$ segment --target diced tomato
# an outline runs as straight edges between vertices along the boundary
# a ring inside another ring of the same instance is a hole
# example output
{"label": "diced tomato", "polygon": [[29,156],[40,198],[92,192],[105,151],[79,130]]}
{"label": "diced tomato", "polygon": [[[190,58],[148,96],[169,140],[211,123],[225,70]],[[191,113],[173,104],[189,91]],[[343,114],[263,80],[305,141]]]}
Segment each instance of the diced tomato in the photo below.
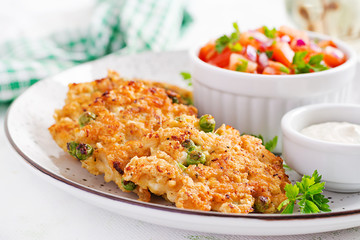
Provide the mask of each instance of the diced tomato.
{"label": "diced tomato", "polygon": [[[200,59],[210,64],[227,69],[254,73],[273,74],[291,74],[317,71],[317,66],[319,70],[324,70],[338,66],[344,63],[347,59],[344,53],[339,49],[333,41],[329,40],[324,40],[317,43],[314,39],[310,39],[306,32],[290,28],[282,25],[277,31],[263,27],[256,29],[239,33],[238,28],[234,26],[235,30],[232,34],[224,36],[215,41],[210,42],[200,49],[199,54]],[[303,63],[308,63],[312,56],[323,54],[323,60],[319,62],[319,58],[313,58],[315,62],[311,63],[314,68],[307,68]],[[216,44],[225,49],[220,54],[216,49]],[[295,53],[299,53],[296,63],[292,64]],[[267,37],[265,33],[269,36],[274,34],[274,38]]]}
{"label": "diced tomato", "polygon": [[302,39],[307,45],[309,42],[309,38],[305,31],[303,31],[291,28],[287,26],[280,26],[278,33],[280,37],[284,35],[288,35],[291,39]]}
{"label": "diced tomato", "polygon": [[232,53],[229,48],[225,48],[222,53],[218,54],[209,60],[208,63],[215,65],[219,67],[224,68],[229,66],[230,56]]}
{"label": "diced tomato", "polygon": [[273,54],[272,58],[288,67],[290,67],[291,66],[294,55],[294,52],[290,47],[288,43],[284,42],[277,41],[271,48],[272,48]]}
{"label": "diced tomato", "polygon": [[259,27],[261,28],[257,28],[255,31],[259,32],[264,34],[264,27]]}
{"label": "diced tomato", "polygon": [[318,41],[318,46],[321,48],[326,48],[324,47],[330,46],[336,48],[337,48],[337,45],[331,40],[323,40],[319,42]]}
{"label": "diced tomato", "polygon": [[200,49],[199,54],[199,58],[204,61],[206,62],[207,61],[211,58],[214,53],[215,55],[215,43],[213,42],[209,42],[209,43]]}
{"label": "diced tomato", "polygon": [[[257,49],[261,46],[262,42],[258,40],[253,36],[254,34],[250,32],[243,32],[240,36],[239,43],[244,46],[251,45]],[[257,34],[261,34],[262,33],[256,32]]]}
{"label": "diced tomato", "polygon": [[328,46],[324,49],[323,54],[324,52],[324,59],[323,59],[326,64],[332,68],[340,65],[346,61],[344,53],[340,50],[336,48],[329,46]]}
{"label": "diced tomato", "polygon": [[297,51],[309,51],[309,44],[308,46],[305,42],[305,45],[302,45],[298,43],[298,40],[300,39],[295,38],[291,41],[290,45],[291,49],[296,52]]}
{"label": "diced tomato", "polygon": [[284,73],[290,73],[290,71],[287,67],[282,64],[281,63],[269,60],[269,67],[271,67],[277,71]]}
{"label": "diced tomato", "polygon": [[310,40],[308,51],[314,54],[317,54],[322,52],[322,50],[315,42],[311,41]]}

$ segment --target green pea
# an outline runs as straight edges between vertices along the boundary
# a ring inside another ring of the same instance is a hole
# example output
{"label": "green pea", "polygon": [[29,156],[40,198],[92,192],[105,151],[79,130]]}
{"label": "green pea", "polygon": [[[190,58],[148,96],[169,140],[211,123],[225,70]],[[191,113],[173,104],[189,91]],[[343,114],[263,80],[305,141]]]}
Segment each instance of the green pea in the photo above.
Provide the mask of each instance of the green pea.
{"label": "green pea", "polygon": [[178,104],[179,103],[179,99],[176,97],[171,97],[172,101],[172,103],[177,103]]}
{"label": "green pea", "polygon": [[190,152],[194,150],[196,146],[194,142],[190,139],[186,139],[182,144],[183,147],[188,149],[188,152]]}
{"label": "green pea", "polygon": [[67,144],[67,149],[69,154],[75,157],[76,157],[76,148],[79,144],[73,141],[69,142]]}
{"label": "green pea", "polygon": [[93,149],[91,145],[81,143],[77,143],[73,141],[72,141],[68,143],[67,144],[68,153],[80,160],[84,160],[88,158],[92,155],[93,151]]}
{"label": "green pea", "polygon": [[204,164],[205,164],[206,160],[205,154],[200,151],[196,150],[192,150],[194,151],[188,152],[188,153],[186,161],[187,165],[198,165],[199,163]]}
{"label": "green pea", "polygon": [[182,97],[183,100],[185,105],[194,105],[193,102],[192,98],[188,97]]}
{"label": "green pea", "polygon": [[121,183],[124,189],[128,191],[132,191],[136,188],[136,184],[135,183],[131,181],[127,181],[123,179],[122,178]]}
{"label": "green pea", "polygon": [[170,90],[167,91],[167,95],[172,101],[172,103],[176,103],[178,104],[179,102],[178,95],[177,93]]}
{"label": "green pea", "polygon": [[270,199],[267,197],[261,196],[257,198],[256,199],[254,205],[255,211],[258,212],[265,212],[269,207],[270,203]]}
{"label": "green pea", "polygon": [[205,114],[200,118],[199,123],[201,130],[203,130],[205,132],[210,132],[214,131],[215,127],[215,121],[214,117],[208,114]]}
{"label": "green pea", "polygon": [[96,115],[93,113],[89,112],[85,112],[79,117],[79,121],[80,127],[84,127],[87,124],[92,120],[95,120],[96,119]]}
{"label": "green pea", "polygon": [[183,171],[186,171],[187,167],[185,166],[181,163],[177,162],[178,167]]}
{"label": "green pea", "polygon": [[76,148],[76,153],[75,151],[76,157],[80,160],[84,160],[88,158],[92,155],[93,151],[93,147],[88,144],[79,143],[79,144]]}
{"label": "green pea", "polygon": [[177,117],[176,116],[175,121],[181,122],[185,121],[183,117],[179,116],[181,117]]}

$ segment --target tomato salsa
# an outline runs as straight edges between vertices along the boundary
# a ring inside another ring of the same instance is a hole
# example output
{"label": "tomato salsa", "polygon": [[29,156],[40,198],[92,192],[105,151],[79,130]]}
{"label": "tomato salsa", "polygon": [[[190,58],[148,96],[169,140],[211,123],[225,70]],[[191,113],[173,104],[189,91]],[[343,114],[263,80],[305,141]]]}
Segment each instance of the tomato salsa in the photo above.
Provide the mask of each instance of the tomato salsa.
{"label": "tomato salsa", "polygon": [[199,58],[205,62],[223,68],[236,71],[261,74],[279,75],[290,74],[298,74],[323,71],[343,64],[346,60],[345,54],[339,49],[333,41],[329,40],[324,40],[310,39],[306,32],[294,29],[286,26],[282,26],[277,29],[270,29],[265,26],[257,29],[244,32],[240,32],[238,25],[235,23],[233,24],[235,31],[229,35],[224,35],[202,47],[199,52]]}

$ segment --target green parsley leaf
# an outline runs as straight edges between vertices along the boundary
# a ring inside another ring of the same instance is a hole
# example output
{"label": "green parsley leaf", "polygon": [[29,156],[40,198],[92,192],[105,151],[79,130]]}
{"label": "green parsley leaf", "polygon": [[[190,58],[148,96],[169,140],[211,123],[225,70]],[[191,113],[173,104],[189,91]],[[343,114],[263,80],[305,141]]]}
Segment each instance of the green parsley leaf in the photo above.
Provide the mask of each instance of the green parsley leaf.
{"label": "green parsley leaf", "polygon": [[243,59],[239,59],[241,63],[239,63],[236,65],[236,69],[234,70],[241,72],[246,72],[246,70],[248,65],[248,61]]}
{"label": "green parsley leaf", "polygon": [[269,59],[271,59],[273,55],[273,51],[272,50],[269,50],[265,51],[265,53]]}
{"label": "green parsley leaf", "polygon": [[234,52],[238,52],[242,51],[243,47],[240,43],[236,43],[234,44],[230,44],[229,46],[230,50]]}
{"label": "green parsley leaf", "polygon": [[239,36],[237,32],[233,32],[232,34],[231,32],[230,39],[230,43],[234,43],[238,40]]}
{"label": "green parsley leaf", "polygon": [[186,72],[180,72],[181,76],[182,76],[184,81],[187,82],[188,86],[192,86],[192,77],[190,73]]}
{"label": "green parsley leaf", "polygon": [[263,26],[264,33],[266,37],[271,38],[275,38],[276,30],[275,28],[271,29],[270,30],[267,26]]}
{"label": "green parsley leaf", "polygon": [[314,72],[318,72],[323,71],[329,69],[327,66],[319,64],[318,66],[310,66],[310,67]]}
{"label": "green parsley leaf", "polygon": [[322,64],[321,63],[323,59],[323,54],[319,54],[311,56],[308,63],[306,63],[304,59],[308,52],[306,51],[300,51],[295,53],[293,60],[293,63],[295,71],[296,74],[305,73],[309,73],[311,69],[315,72],[323,71],[328,69],[328,67]]}
{"label": "green parsley leaf", "polygon": [[260,139],[267,150],[272,151],[276,148],[278,140],[278,137],[276,136],[271,140],[270,140],[267,142],[265,142],[263,136],[261,135],[250,135]]}
{"label": "green parsley leaf", "polygon": [[305,192],[305,189],[302,183],[303,182],[296,182],[296,186],[299,188],[300,192]]}
{"label": "green parsley leaf", "polygon": [[230,42],[230,38],[226,35],[224,35],[222,36],[215,41],[215,48],[218,53],[221,53]]}
{"label": "green parsley leaf", "polygon": [[287,197],[290,201],[295,200],[297,196],[299,193],[299,188],[295,185],[287,184],[284,189],[286,191],[286,195]]}
{"label": "green parsley leaf", "polygon": [[311,65],[315,65],[320,64],[320,63],[323,59],[323,54],[319,54],[311,56],[308,63]]}
{"label": "green parsley leaf", "polygon": [[291,62],[295,65],[305,65],[305,63],[304,59],[308,52],[306,51],[297,51],[299,52],[295,52],[293,59],[293,62]]}
{"label": "green parsley leaf", "polygon": [[302,207],[300,211],[302,213],[316,213],[320,212],[319,208],[317,207],[315,203],[309,200],[305,200],[304,203],[303,209]]}
{"label": "green parsley leaf", "polygon": [[[185,105],[194,105],[193,102],[193,101],[190,97],[186,97],[182,96],[182,98],[184,101]],[[189,86],[193,85],[191,84],[193,83],[188,83]]]}
{"label": "green parsley leaf", "polygon": [[313,179],[314,177],[315,183],[320,183],[322,176],[318,174],[318,172],[316,169],[312,175]]}
{"label": "green parsley leaf", "polygon": [[187,80],[192,78],[191,74],[187,72],[182,72],[180,73],[185,81],[186,80]]}
{"label": "green parsley leaf", "polygon": [[278,136],[276,136],[271,140],[270,140],[267,142],[266,142],[264,146],[265,146],[265,148],[271,152],[276,148],[278,140]]}
{"label": "green parsley leaf", "polygon": [[279,70],[282,72],[289,74],[290,72],[289,68],[285,67],[287,66],[282,65],[282,67],[281,65]]}
{"label": "green parsley leaf", "polygon": [[278,210],[280,210],[286,206],[282,213],[282,214],[286,214],[293,213],[294,206],[297,200],[300,208],[300,213],[310,213],[327,212],[331,211],[328,204],[329,200],[325,198],[322,194],[324,188],[325,182],[321,182],[321,175],[315,170],[311,177],[307,175],[303,175],[301,182],[297,182],[293,185],[288,183],[285,187],[286,195],[288,199],[283,201],[278,207]]}
{"label": "green parsley leaf", "polygon": [[291,170],[292,170],[288,165],[284,163],[283,165],[283,169],[284,168]]}
{"label": "green parsley leaf", "polygon": [[239,36],[240,34],[240,32],[237,22],[233,22],[233,26],[235,30],[235,31]]}
{"label": "green parsley leaf", "polygon": [[323,59],[323,54],[318,54],[310,57],[308,64],[309,64],[311,69],[316,72],[317,72],[329,69],[328,68],[328,67],[322,64],[321,63]]}
{"label": "green parsley leaf", "polygon": [[279,210],[282,209],[282,208],[290,203],[290,201],[291,200],[287,199],[285,200],[281,203],[280,204],[278,207]]}
{"label": "green parsley leaf", "polygon": [[262,135],[260,134],[258,135],[250,135],[260,139],[261,140],[263,145],[264,145],[264,139]]}
{"label": "green parsley leaf", "polygon": [[322,190],[324,189],[325,182],[321,182],[323,183],[317,183],[313,185],[311,185],[308,189],[308,193],[312,195],[314,195],[319,194],[323,192]]}
{"label": "green parsley leaf", "polygon": [[[290,203],[286,205],[285,209],[283,210],[282,214],[289,214],[293,213],[295,202],[296,201],[290,201]],[[279,211],[281,209],[280,207]]]}
{"label": "green parsley leaf", "polygon": [[[235,22],[234,21],[233,26],[235,30],[234,32],[229,35],[231,36],[224,35],[218,38],[215,42],[215,48],[218,53],[221,53],[227,46],[231,47],[235,47],[231,45],[236,45],[236,43],[239,39],[240,35],[240,31],[237,23]],[[239,48],[238,44],[235,48],[239,49]],[[242,50],[242,46],[240,44],[241,48]],[[242,51],[240,50],[235,50],[238,51]]]}
{"label": "green parsley leaf", "polygon": [[313,202],[318,206],[319,206],[319,209],[324,212],[330,212],[331,210],[329,209],[329,205],[327,203],[330,201],[321,194],[317,194],[312,197]]}
{"label": "green parsley leaf", "polygon": [[305,73],[309,73],[310,71],[309,65],[304,61],[304,59],[308,52],[306,51],[298,51],[300,52],[295,52],[293,59],[293,63],[295,71],[296,74]]}
{"label": "green parsley leaf", "polygon": [[315,184],[315,182],[314,178],[310,178],[307,176],[303,176],[302,180],[300,184],[302,184],[303,188],[303,190],[304,192],[308,190],[308,189],[311,185]]}

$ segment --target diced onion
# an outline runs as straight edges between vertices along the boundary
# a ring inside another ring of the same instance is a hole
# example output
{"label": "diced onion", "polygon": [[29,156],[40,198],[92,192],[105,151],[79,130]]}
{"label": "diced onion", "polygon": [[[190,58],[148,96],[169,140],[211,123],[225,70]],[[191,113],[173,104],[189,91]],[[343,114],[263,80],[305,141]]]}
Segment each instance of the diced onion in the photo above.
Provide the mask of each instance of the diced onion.
{"label": "diced onion", "polygon": [[317,52],[321,52],[321,48],[316,44],[314,42],[310,42],[310,48],[313,50]]}
{"label": "diced onion", "polygon": [[289,36],[287,35],[283,35],[285,36],[282,36],[280,40],[283,42],[285,42],[289,43],[291,40]]}
{"label": "diced onion", "polygon": [[249,45],[248,44],[246,51],[246,52],[248,59],[255,62],[257,58],[257,55],[256,50],[253,46]]}
{"label": "diced onion", "polygon": [[325,52],[334,56],[339,59],[343,59],[344,57],[344,53],[340,50],[336,48],[329,46],[328,45],[325,49]]}
{"label": "diced onion", "polygon": [[298,46],[305,46],[306,45],[305,41],[301,39],[297,39],[296,44]]}
{"label": "diced onion", "polygon": [[265,35],[259,32],[256,31],[252,33],[252,37],[254,37],[254,39],[260,42],[266,42],[268,39]]}
{"label": "diced onion", "polygon": [[263,67],[269,66],[268,65],[269,63],[268,58],[266,54],[267,53],[261,53],[259,56],[259,64]]}
{"label": "diced onion", "polygon": [[272,40],[268,40],[262,44],[262,47],[266,48],[270,47],[273,43],[275,41]]}

